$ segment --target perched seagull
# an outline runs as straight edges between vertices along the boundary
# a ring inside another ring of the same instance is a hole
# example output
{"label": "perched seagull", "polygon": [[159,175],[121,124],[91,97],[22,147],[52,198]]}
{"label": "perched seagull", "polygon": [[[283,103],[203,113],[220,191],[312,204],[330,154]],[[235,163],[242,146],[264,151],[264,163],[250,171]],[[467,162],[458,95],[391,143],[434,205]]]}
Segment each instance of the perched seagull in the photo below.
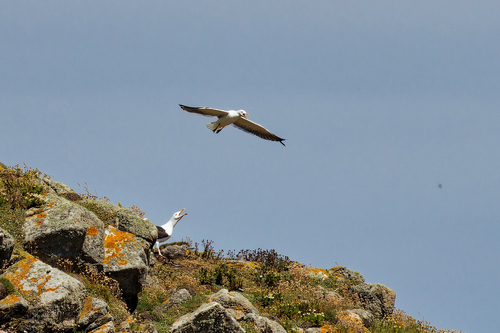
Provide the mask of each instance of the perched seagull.
{"label": "perched seagull", "polygon": [[218,117],[217,121],[211,123],[207,123],[206,126],[215,133],[219,133],[223,128],[229,125],[232,125],[244,131],[270,141],[278,141],[286,147],[283,141],[286,140],[275,135],[262,126],[256,123],[251,121],[246,118],[247,112],[243,110],[231,110],[227,111],[205,107],[190,107],[178,104],[184,110],[191,113],[196,113],[204,116],[213,117]]}
{"label": "perched seagull", "polygon": [[155,245],[158,249],[159,255],[164,256],[161,254],[160,247],[160,243],[166,242],[171,236],[173,231],[174,226],[188,213],[181,214],[184,209],[184,208],[179,211],[175,213],[174,214],[168,222],[160,227],[161,226],[156,226],[158,231],[158,237],[156,242]]}

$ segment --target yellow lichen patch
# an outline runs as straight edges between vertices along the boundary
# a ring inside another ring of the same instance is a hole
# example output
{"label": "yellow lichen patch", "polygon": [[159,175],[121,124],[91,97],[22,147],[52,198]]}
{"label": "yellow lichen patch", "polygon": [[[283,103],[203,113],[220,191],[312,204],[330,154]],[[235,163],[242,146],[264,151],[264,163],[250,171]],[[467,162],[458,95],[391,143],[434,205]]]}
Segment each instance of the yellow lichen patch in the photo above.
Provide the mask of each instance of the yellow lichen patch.
{"label": "yellow lichen patch", "polygon": [[113,326],[114,326],[113,321],[111,321],[89,332],[90,333],[100,333],[109,332]]}
{"label": "yellow lichen patch", "polygon": [[340,331],[339,329],[331,325],[325,325],[320,328],[321,329],[321,333],[339,333]]}
{"label": "yellow lichen patch", "polygon": [[327,276],[328,278],[329,274],[325,269],[319,268],[308,268],[308,271],[314,273],[322,273],[326,276]]}
{"label": "yellow lichen patch", "polygon": [[84,300],[82,312],[81,310],[79,317],[79,321],[89,314],[94,310],[93,305],[92,297],[90,296]]}
{"label": "yellow lichen patch", "polygon": [[1,300],[0,301],[0,305],[11,305],[18,301],[20,298],[12,294],[9,294],[7,297]]}
{"label": "yellow lichen patch", "polygon": [[93,226],[92,226],[87,229],[87,234],[91,236],[97,236],[99,232],[98,229]]}
{"label": "yellow lichen patch", "polygon": [[24,289],[23,282],[28,279],[28,274],[33,264],[38,260],[32,256],[27,253],[26,258],[15,264],[9,271],[4,274],[5,278],[9,280],[15,286],[17,290],[21,291],[26,294],[28,294],[32,291]]}
{"label": "yellow lichen patch", "polygon": [[356,333],[360,332],[369,333],[369,330],[365,328],[359,316],[355,314],[347,312],[342,312],[338,318],[338,323],[336,324],[346,327],[348,333]]}
{"label": "yellow lichen patch", "polygon": [[115,262],[119,265],[123,265],[127,264],[127,260],[125,259],[125,255],[122,251],[128,243],[134,240],[134,235],[130,233],[118,230],[110,226],[109,228],[109,232],[106,232],[105,241],[104,239],[105,255],[104,264],[111,264],[111,261]]}

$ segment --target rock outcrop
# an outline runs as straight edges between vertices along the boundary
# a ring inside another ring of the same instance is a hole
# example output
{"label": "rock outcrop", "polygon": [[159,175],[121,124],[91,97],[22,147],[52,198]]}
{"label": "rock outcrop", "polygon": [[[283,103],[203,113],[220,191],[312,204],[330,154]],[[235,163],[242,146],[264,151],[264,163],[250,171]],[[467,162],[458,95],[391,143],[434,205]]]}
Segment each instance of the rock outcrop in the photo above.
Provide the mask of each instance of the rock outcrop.
{"label": "rock outcrop", "polygon": [[91,212],[77,204],[54,194],[44,195],[45,206],[39,209],[33,209],[29,211],[24,225],[25,239],[25,247],[49,264],[55,265],[61,260],[69,260],[76,263],[84,263],[93,265],[102,270],[104,255],[104,224]]}
{"label": "rock outcrop", "polygon": [[360,283],[351,287],[349,291],[350,295],[352,296],[356,295],[359,300],[359,304],[366,310],[373,313],[376,318],[383,318],[384,316],[392,313],[394,309],[396,294],[392,289],[380,284],[376,284]]}
{"label": "rock outcrop", "polygon": [[14,239],[4,229],[0,228],[0,267],[6,266],[11,257],[12,253],[15,243]]}
{"label": "rock outcrop", "polygon": [[76,327],[84,328],[100,320],[100,318],[107,315],[107,308],[85,322],[78,321],[79,316],[85,308],[84,303],[86,292],[84,285],[79,281],[59,270],[48,265],[28,254],[24,259],[9,267],[2,277],[10,281],[19,293],[23,295],[22,298],[11,294],[0,303],[1,317],[5,318],[9,316],[18,317],[24,316],[24,320],[16,321],[12,323],[18,331],[36,332],[55,331],[71,331]]}
{"label": "rock outcrop", "polygon": [[146,246],[146,241],[128,232],[118,230],[112,226],[107,226],[105,233],[104,248],[105,252],[104,259],[104,272],[110,277],[118,281],[124,297],[128,305],[131,310],[135,309],[138,300],[137,295],[142,289],[142,287],[145,283],[148,271],[148,256],[149,247]]}
{"label": "rock outcrop", "polygon": [[232,333],[243,333],[245,332],[233,316],[217,302],[210,302],[203,305],[193,312],[180,317],[177,321],[172,324],[171,333],[186,333],[209,332]]}
{"label": "rock outcrop", "polygon": [[[44,186],[47,193],[39,196],[43,203],[41,207],[27,210],[23,228],[23,236],[14,235],[24,247],[23,251],[16,249],[16,255],[11,259],[16,240],[0,227],[0,267],[2,271],[0,287],[0,327],[9,331],[28,332],[131,332],[133,325],[131,320],[124,321],[115,328],[108,304],[87,290],[84,283],[91,289],[85,279],[75,278],[57,268],[67,264],[86,269],[116,281],[131,314],[138,304],[138,296],[147,284],[148,274],[155,263],[152,247],[157,237],[157,229],[150,221],[139,216],[129,209],[114,205],[108,202],[85,199],[64,184],[45,178],[39,179],[38,186]],[[393,312],[395,300],[395,291],[380,284],[367,284],[360,273],[339,266],[328,270],[311,268],[305,270],[309,280],[319,284],[328,279],[347,281],[341,297],[337,292],[319,286],[312,292],[316,301],[326,302],[345,309],[339,312],[338,323],[354,332],[366,332],[366,328],[371,326],[375,318],[381,318]],[[169,329],[174,333],[220,332],[236,333],[245,332],[243,326],[262,333],[286,333],[278,318],[262,315],[254,305],[239,292],[221,289],[195,310],[177,319]],[[177,287],[168,301],[140,314],[156,319],[172,311],[195,296],[191,282],[181,287]],[[189,249],[189,245],[171,245],[161,252],[166,256],[159,261],[184,258]],[[256,269],[256,262],[232,261],[229,266],[244,269]],[[154,325],[141,322],[141,331],[156,333]],[[298,332],[322,332],[330,328],[297,328]],[[149,285],[155,285],[158,278],[149,276]],[[345,302],[347,298],[357,300],[357,304]]]}

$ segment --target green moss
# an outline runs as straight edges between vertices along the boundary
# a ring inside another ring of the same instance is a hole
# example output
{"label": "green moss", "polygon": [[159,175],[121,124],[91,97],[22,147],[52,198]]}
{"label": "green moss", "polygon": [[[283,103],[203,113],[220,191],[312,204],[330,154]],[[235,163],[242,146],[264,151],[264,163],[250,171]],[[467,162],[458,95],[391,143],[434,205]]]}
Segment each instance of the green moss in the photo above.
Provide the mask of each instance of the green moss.
{"label": "green moss", "polygon": [[95,214],[106,226],[111,224],[115,222],[115,218],[117,214],[119,208],[111,203],[106,202],[92,199],[87,199],[76,201],[76,203],[86,208]]}
{"label": "green moss", "polygon": [[11,294],[15,292],[16,290],[14,286],[11,281],[3,277],[0,277],[0,283],[2,283],[4,287],[8,294]]}

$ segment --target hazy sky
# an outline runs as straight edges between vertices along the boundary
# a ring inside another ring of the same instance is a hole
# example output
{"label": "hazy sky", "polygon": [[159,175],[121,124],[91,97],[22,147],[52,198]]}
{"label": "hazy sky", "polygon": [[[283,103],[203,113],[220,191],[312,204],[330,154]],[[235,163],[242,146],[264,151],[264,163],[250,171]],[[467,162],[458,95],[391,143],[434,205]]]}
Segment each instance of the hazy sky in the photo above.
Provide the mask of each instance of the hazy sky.
{"label": "hazy sky", "polygon": [[[324,268],[342,265],[362,273],[368,283],[382,283],[397,292],[396,306],[418,319],[424,318],[437,327],[471,332],[495,332],[499,293],[500,147],[500,1],[275,1],[13,1],[0,2],[0,161],[8,165],[27,163],[82,193],[85,181],[91,191],[127,206],[138,205],[155,224],[164,224],[175,211],[185,207],[188,214],[176,227],[173,239],[214,240],[216,249],[273,249],[302,263]],[[247,110],[250,118],[286,140],[287,148],[229,127],[216,136],[204,126],[211,119],[184,112],[177,104]]]}

